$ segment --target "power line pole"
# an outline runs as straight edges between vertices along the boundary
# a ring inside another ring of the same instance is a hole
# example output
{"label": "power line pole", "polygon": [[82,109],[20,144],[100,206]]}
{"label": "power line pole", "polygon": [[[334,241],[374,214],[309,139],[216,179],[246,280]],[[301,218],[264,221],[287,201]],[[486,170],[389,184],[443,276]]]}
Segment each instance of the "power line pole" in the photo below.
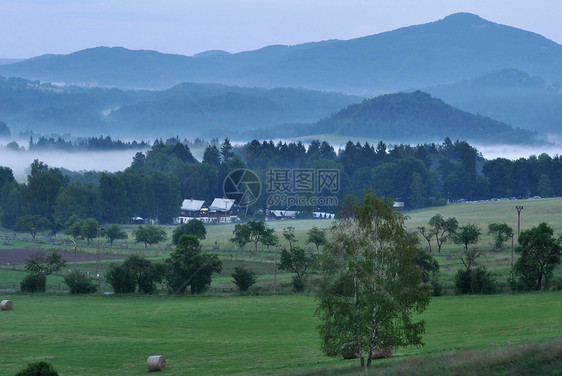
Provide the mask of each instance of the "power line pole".
{"label": "power line pole", "polygon": [[516,210],[517,210],[518,218],[518,238],[520,234],[520,215],[523,208],[523,206],[515,206]]}

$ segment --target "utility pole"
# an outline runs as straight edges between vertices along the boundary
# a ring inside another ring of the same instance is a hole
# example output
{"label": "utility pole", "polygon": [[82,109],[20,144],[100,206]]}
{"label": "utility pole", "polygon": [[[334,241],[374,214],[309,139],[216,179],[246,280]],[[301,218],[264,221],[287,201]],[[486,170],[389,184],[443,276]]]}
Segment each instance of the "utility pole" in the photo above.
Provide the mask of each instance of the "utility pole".
{"label": "utility pole", "polygon": [[518,238],[520,234],[520,215],[523,208],[523,206],[515,206],[516,210],[517,210],[518,218]]}
{"label": "utility pole", "polygon": [[514,258],[514,235],[512,231],[511,236],[511,282],[513,282],[513,276]]}

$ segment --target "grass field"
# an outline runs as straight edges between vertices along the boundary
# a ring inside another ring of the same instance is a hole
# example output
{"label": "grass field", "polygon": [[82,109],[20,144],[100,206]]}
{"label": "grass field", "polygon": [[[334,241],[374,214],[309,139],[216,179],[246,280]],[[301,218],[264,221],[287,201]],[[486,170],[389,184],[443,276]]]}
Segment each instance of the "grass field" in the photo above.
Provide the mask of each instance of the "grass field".
{"label": "grass field", "polygon": [[[42,360],[52,363],[60,375],[139,375],[147,373],[146,360],[149,355],[164,355],[168,363],[166,375],[260,375],[303,374],[314,370],[353,369],[358,362],[327,358],[321,354],[316,326],[318,322],[313,315],[316,305],[314,298],[305,296],[199,297],[170,298],[166,297],[73,296],[62,295],[11,295],[14,311],[0,311],[0,344],[0,373],[11,375],[31,362]],[[398,349],[394,357],[379,364],[398,363],[416,356],[437,355],[450,352],[463,353],[469,350],[485,350],[550,341],[562,337],[562,292],[535,294],[486,296],[446,297],[434,298],[423,317],[426,321],[425,347]]]}

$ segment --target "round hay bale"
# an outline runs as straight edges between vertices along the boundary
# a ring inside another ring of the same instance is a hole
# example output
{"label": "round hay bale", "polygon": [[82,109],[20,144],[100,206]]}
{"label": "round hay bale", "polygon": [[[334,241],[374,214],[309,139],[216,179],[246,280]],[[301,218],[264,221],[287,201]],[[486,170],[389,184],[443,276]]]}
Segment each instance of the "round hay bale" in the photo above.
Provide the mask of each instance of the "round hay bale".
{"label": "round hay bale", "polygon": [[13,310],[13,302],[10,300],[2,300],[0,303],[0,309],[4,311],[9,310]]}
{"label": "round hay bale", "polygon": [[164,357],[160,355],[156,355],[148,357],[147,362],[147,367],[149,372],[163,371],[166,367],[166,361]]}

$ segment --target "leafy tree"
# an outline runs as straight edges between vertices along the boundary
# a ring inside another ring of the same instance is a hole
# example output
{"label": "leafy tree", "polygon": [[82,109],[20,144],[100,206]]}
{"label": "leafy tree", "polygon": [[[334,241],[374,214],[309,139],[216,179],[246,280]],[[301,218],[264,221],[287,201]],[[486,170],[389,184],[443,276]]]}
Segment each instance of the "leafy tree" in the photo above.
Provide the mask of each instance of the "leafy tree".
{"label": "leafy tree", "polygon": [[135,292],[136,288],[136,281],[132,271],[122,265],[112,263],[109,267],[106,276],[107,281],[112,287],[112,288],[116,294],[131,294]]}
{"label": "leafy tree", "polygon": [[27,272],[49,275],[57,272],[64,268],[66,263],[61,256],[56,250],[45,257],[43,252],[38,252],[30,257],[27,261],[25,267]]}
{"label": "leafy tree", "polygon": [[308,244],[313,243],[316,247],[316,251],[319,252],[319,247],[325,244],[326,244],[327,239],[326,238],[326,233],[324,229],[321,229],[315,226],[313,226],[307,233],[307,238],[306,243]]}
{"label": "leafy tree", "polygon": [[70,236],[74,239],[76,240],[82,237],[82,226],[83,220],[76,215],[74,214],[66,221],[65,228],[65,233]]}
{"label": "leafy tree", "polygon": [[180,214],[181,204],[182,202],[179,183],[177,177],[172,173],[163,173],[159,171],[153,171],[151,177],[151,199],[152,217],[157,218],[160,224],[172,224],[174,218]]}
{"label": "leafy tree", "polygon": [[459,227],[453,238],[456,244],[464,244],[466,252],[468,249],[468,244],[476,244],[478,241],[481,234],[480,228],[475,224],[467,224]]}
{"label": "leafy tree", "polygon": [[64,277],[64,282],[70,289],[70,294],[87,294],[94,293],[98,290],[92,281],[85,273],[78,270],[75,270]]}
{"label": "leafy tree", "polygon": [[240,291],[243,292],[248,291],[251,286],[257,282],[256,274],[254,271],[247,269],[242,266],[235,266],[233,274],[232,272],[233,281]]}
{"label": "leafy tree", "polygon": [[60,189],[56,199],[56,203],[54,207],[54,218],[59,227],[63,227],[66,222],[72,215],[76,215],[81,218],[86,218],[90,217],[100,221],[101,217],[101,198],[99,189],[92,184],[83,184],[79,182],[75,182],[67,185]]}
{"label": "leafy tree", "polygon": [[542,197],[552,197],[554,194],[554,190],[551,183],[549,176],[546,174],[541,174],[538,181],[537,186],[537,195],[541,196]]}
{"label": "leafy tree", "polygon": [[267,248],[268,252],[270,246],[275,246],[279,244],[279,239],[277,235],[275,234],[275,230],[272,228],[266,227],[265,231],[260,240]]}
{"label": "leafy tree", "polygon": [[288,250],[284,249],[281,252],[279,269],[290,271],[297,275],[293,278],[293,286],[296,291],[302,291],[305,286],[305,278],[308,269],[314,265],[316,259],[313,254],[308,254],[302,247],[293,247]]}
{"label": "leafy tree", "polygon": [[167,237],[165,230],[163,228],[153,225],[139,225],[138,228],[133,231],[133,236],[135,237],[135,241],[139,243],[144,243],[146,248],[151,245],[164,241]]}
{"label": "leafy tree", "polygon": [[247,243],[251,242],[250,241],[250,228],[246,225],[248,224],[235,224],[233,232],[233,237],[229,240],[232,242],[238,246],[239,246],[242,251],[244,247]]}
{"label": "leafy tree", "polygon": [[82,238],[86,239],[89,245],[90,241],[98,236],[101,236],[101,231],[104,230],[100,228],[98,222],[93,218],[88,218],[81,221],[80,230],[80,234]]}
{"label": "leafy tree", "polygon": [[40,215],[25,215],[18,218],[18,227],[23,230],[29,232],[34,240],[38,232],[44,231],[46,229],[50,226],[50,222],[47,218]]}
{"label": "leafy tree", "polygon": [[222,270],[222,263],[216,254],[201,254],[199,241],[194,235],[182,235],[175,250],[166,261],[169,266],[166,278],[169,290],[176,294],[184,294],[189,286],[192,294],[199,294],[204,292],[210,287],[213,273],[220,273]]}
{"label": "leafy tree", "polygon": [[257,254],[258,244],[266,232],[267,226],[264,220],[258,221],[250,220],[252,221],[247,222],[246,226],[248,226],[248,234],[250,242],[254,242],[254,249]]}
{"label": "leafy tree", "polygon": [[139,293],[152,294],[156,291],[156,283],[163,280],[165,272],[165,268],[163,264],[154,263],[139,255],[133,254],[126,259],[121,265],[117,265],[113,264],[108,273],[107,278],[116,293],[133,293],[138,290]]}
{"label": "leafy tree", "polygon": [[10,181],[4,185],[0,193],[0,220],[3,227],[13,230],[17,230],[18,228],[19,218],[23,213],[24,198],[25,186],[20,184],[15,181]]}
{"label": "leafy tree", "polygon": [[515,251],[521,256],[514,265],[515,274],[519,277],[520,287],[525,290],[540,290],[547,287],[554,270],[556,266],[560,264],[562,253],[561,239],[554,237],[552,228],[547,223],[543,222],[537,226],[530,229],[522,231],[518,239],[519,244]]}
{"label": "leafy tree", "polygon": [[110,241],[110,245],[112,246],[114,240],[125,239],[129,238],[127,234],[124,230],[123,231],[119,225],[112,225],[112,226],[105,230],[104,234]]}
{"label": "leafy tree", "polygon": [[368,358],[367,366],[371,365],[372,355],[376,349],[412,345],[420,345],[425,328],[423,321],[415,321],[413,316],[425,310],[430,300],[429,287],[421,284],[421,271],[415,263],[417,239],[406,232],[404,222],[406,217],[393,209],[392,202],[375,196],[371,191],[364,195],[363,203],[359,204],[349,201],[344,202],[341,212],[342,216],[336,220],[330,231],[331,236],[320,258],[320,280],[319,304],[316,314],[321,319],[320,330],[323,351],[329,356],[339,356],[343,343],[354,342],[358,347],[362,367],[365,363],[365,350]]}
{"label": "leafy tree", "polygon": [[431,227],[430,232],[435,234],[436,240],[438,247],[438,252],[440,253],[442,245],[447,241],[453,238],[455,233],[458,228],[458,223],[456,218],[452,217],[445,220],[440,214],[436,214],[430,219],[428,223]]}
{"label": "leafy tree", "polygon": [[504,243],[513,236],[513,229],[505,223],[501,224],[497,223],[493,223],[488,225],[488,234],[493,236],[494,242],[493,244],[494,250],[502,251]]}
{"label": "leafy tree", "polygon": [[195,236],[200,240],[205,240],[207,231],[205,226],[202,221],[196,219],[192,219],[185,223],[180,225],[174,229],[172,236],[172,244],[177,245],[179,238],[183,235],[191,235]]}
{"label": "leafy tree", "polygon": [[102,206],[102,213],[104,213],[104,219],[112,223],[120,223],[126,212],[127,196],[127,192],[125,188],[125,182],[121,173],[114,174],[105,172],[99,176],[99,188],[101,196]]}
{"label": "leafy tree", "polygon": [[416,265],[421,269],[422,273],[422,282],[427,284],[430,280],[430,273],[436,274],[439,270],[439,264],[435,258],[421,249],[418,249],[416,254],[415,261]]}
{"label": "leafy tree", "polygon": [[285,228],[284,227],[283,234],[284,238],[289,242],[289,247],[292,248],[293,248],[293,243],[297,242],[294,231],[295,231],[295,228],[293,226],[289,226]]}
{"label": "leafy tree", "polygon": [[431,243],[431,239],[435,234],[429,230],[426,229],[425,226],[419,226],[421,227],[417,227],[417,228],[419,232],[426,241],[427,241],[428,245],[429,254],[433,253],[432,252]]}
{"label": "leafy tree", "polygon": [[27,212],[34,215],[38,215],[48,219],[52,224],[54,221],[53,214],[57,196],[61,187],[68,183],[68,179],[64,177],[59,169],[52,169],[42,162],[35,160],[31,165],[31,172],[27,180],[26,200],[27,208]]}

